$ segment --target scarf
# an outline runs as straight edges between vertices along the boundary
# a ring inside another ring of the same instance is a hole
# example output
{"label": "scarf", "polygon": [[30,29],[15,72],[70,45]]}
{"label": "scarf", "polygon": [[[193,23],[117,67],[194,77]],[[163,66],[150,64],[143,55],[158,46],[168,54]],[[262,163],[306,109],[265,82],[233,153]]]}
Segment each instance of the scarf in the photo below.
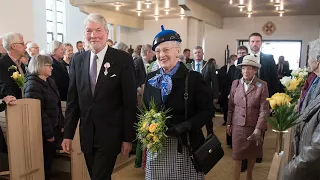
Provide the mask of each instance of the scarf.
{"label": "scarf", "polygon": [[161,93],[162,101],[169,95],[172,89],[172,77],[177,71],[180,66],[180,65],[179,61],[168,74],[165,74],[165,73],[163,69],[164,68],[160,68],[160,74],[156,74],[154,77],[148,80],[148,83],[152,86],[156,88],[161,89]]}

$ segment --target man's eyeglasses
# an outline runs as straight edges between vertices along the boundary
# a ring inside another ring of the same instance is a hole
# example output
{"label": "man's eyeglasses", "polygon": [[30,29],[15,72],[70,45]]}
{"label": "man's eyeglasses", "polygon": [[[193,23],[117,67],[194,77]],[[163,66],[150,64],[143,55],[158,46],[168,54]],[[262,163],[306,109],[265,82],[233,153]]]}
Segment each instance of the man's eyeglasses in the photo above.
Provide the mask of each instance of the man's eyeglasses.
{"label": "man's eyeglasses", "polygon": [[15,44],[19,44],[23,46],[26,44],[23,42],[19,43],[12,43]]}

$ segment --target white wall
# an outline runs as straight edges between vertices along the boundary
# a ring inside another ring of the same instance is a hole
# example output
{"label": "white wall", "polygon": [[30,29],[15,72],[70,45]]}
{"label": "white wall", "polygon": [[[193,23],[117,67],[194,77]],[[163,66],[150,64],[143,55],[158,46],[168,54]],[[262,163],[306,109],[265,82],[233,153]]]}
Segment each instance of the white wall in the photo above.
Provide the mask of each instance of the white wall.
{"label": "white wall", "polygon": [[[24,37],[24,42],[30,41],[34,41],[38,43],[41,49],[45,44],[46,33],[45,28],[46,28],[45,19],[45,0],[14,0],[6,1],[2,0],[1,3],[3,5],[0,12],[0,17],[5,17],[1,19],[0,34],[2,36],[8,32],[17,32],[21,33]],[[43,20],[44,17],[44,22]]]}
{"label": "white wall", "polygon": [[149,44],[152,44],[153,40],[153,39],[156,35],[158,33],[161,31],[161,25],[164,25],[165,30],[166,29],[170,29],[174,30],[180,34],[182,40],[182,48],[188,47],[187,46],[187,40],[186,42],[187,34],[187,19],[181,20],[180,18],[177,18],[173,19],[159,19],[158,21],[152,20],[145,20],[144,23],[144,30],[139,30],[131,28],[129,28],[129,30],[128,35],[125,35],[125,31],[122,31],[122,33],[126,38],[127,36],[127,41],[122,41],[125,43],[129,46],[131,44],[134,50],[137,45]]}
{"label": "white wall", "polygon": [[87,15],[79,10],[79,8],[71,5],[68,0],[66,2],[66,37],[65,42],[71,43],[72,44],[74,48],[74,52],[77,52],[76,46],[76,42],[79,41],[83,41],[84,33],[84,21]]}
{"label": "white wall", "polygon": [[[305,65],[306,61],[307,46],[310,41],[319,38],[320,24],[320,16],[295,16],[287,17],[285,16],[281,17],[276,16],[272,17],[253,17],[249,18],[245,17],[241,18],[224,18],[224,25],[223,29],[218,29],[211,26],[207,24],[205,29],[206,49],[210,47],[210,51],[206,51],[206,57],[210,56],[215,58],[219,66],[223,65],[224,61],[224,51],[227,45],[229,45],[230,53],[235,53],[237,46],[237,40],[242,39],[247,39],[249,35],[253,32],[258,32],[262,34],[264,39],[275,40],[302,40],[302,48],[301,61],[300,65]],[[267,21],[271,21],[275,24],[277,29],[273,35],[267,36],[262,33],[262,27]]]}

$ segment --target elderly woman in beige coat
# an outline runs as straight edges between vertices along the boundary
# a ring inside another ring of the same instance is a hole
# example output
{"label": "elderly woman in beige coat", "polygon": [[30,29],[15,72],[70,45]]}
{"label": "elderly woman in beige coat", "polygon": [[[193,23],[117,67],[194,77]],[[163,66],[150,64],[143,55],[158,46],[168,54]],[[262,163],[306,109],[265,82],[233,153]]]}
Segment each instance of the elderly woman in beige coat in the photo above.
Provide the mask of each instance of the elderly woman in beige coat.
{"label": "elderly woman in beige coat", "polygon": [[257,57],[250,55],[248,55],[243,58],[243,62],[236,67],[241,69],[243,77],[242,79],[233,81],[230,94],[228,109],[227,134],[232,135],[232,157],[235,161],[234,172],[234,180],[239,180],[241,168],[241,161],[247,159],[248,159],[248,163],[247,180],[252,180],[252,171],[257,157],[262,157],[262,136],[266,128],[266,121],[265,116],[268,115],[269,109],[269,105],[266,99],[268,96],[268,90],[267,83],[255,76],[261,66],[257,61]]}

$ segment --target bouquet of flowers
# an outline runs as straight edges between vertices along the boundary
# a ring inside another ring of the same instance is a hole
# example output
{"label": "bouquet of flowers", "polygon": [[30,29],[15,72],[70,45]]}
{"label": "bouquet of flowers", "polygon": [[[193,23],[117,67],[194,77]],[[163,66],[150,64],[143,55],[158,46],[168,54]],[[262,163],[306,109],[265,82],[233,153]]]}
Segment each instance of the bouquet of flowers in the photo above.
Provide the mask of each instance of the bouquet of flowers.
{"label": "bouquet of flowers", "polygon": [[273,111],[273,113],[272,117],[266,117],[268,121],[274,130],[282,132],[297,124],[297,119],[299,118],[299,114],[297,110],[295,108],[295,103],[291,104],[292,98],[288,95],[284,93],[275,93],[271,98],[267,98]]}
{"label": "bouquet of flowers", "polygon": [[308,74],[308,72],[306,68],[303,69],[299,68],[296,70],[292,71],[291,76],[292,74],[292,78],[290,77],[283,77],[280,81],[285,88],[285,93],[291,97],[292,99],[291,103],[296,103],[300,97],[301,89],[304,84],[305,80],[306,81]]}
{"label": "bouquet of flowers", "polygon": [[14,72],[13,72],[12,76],[11,76],[14,81],[16,82],[19,87],[20,88],[22,89],[23,88],[26,81],[24,75],[20,74],[16,66],[13,65],[9,67],[8,70],[8,71],[12,69],[16,71]]}
{"label": "bouquet of flowers", "polygon": [[157,112],[157,108],[155,103],[152,99],[149,106],[149,110],[147,109],[145,105],[143,105],[142,109],[140,109],[141,114],[139,115],[138,116],[139,121],[137,124],[137,136],[138,140],[142,143],[143,148],[147,148],[151,153],[158,153],[162,151],[164,142],[165,141],[167,136],[166,137],[165,133],[168,128],[166,125],[166,120],[172,116],[166,116],[171,109],[165,110],[163,109]]}

